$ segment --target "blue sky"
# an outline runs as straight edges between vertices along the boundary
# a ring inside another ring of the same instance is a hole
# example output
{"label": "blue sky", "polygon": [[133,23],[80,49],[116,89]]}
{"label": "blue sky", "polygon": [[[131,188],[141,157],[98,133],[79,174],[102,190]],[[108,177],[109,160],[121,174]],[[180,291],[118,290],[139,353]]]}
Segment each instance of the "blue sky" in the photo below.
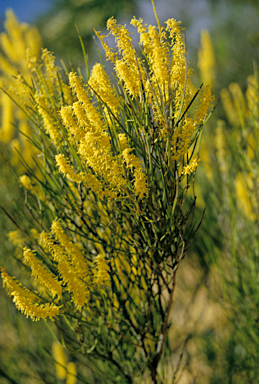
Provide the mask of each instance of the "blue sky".
{"label": "blue sky", "polygon": [[[5,9],[12,8],[18,19],[22,22],[33,23],[34,20],[43,13],[47,11],[51,7],[51,3],[54,1],[48,0],[0,0],[0,18],[2,22],[5,17]],[[1,25],[1,29],[3,28]]]}

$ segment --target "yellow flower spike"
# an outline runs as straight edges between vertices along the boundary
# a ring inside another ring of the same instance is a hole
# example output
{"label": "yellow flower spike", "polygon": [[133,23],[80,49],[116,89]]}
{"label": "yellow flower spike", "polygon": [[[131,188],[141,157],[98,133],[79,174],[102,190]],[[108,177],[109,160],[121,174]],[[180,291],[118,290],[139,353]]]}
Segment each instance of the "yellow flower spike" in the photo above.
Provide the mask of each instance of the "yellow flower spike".
{"label": "yellow flower spike", "polygon": [[78,270],[76,271],[73,265],[64,259],[64,253],[63,256],[63,260],[61,257],[61,252],[57,247],[53,247],[53,251],[55,258],[58,262],[58,268],[60,275],[64,281],[67,285],[66,290],[73,294],[72,300],[78,310],[85,306],[88,302],[90,298],[90,292],[85,282],[81,278],[80,274],[78,274]]}
{"label": "yellow flower spike", "polygon": [[32,236],[35,240],[39,240],[40,236],[39,232],[34,228],[33,227],[30,231]]}
{"label": "yellow flower spike", "polygon": [[134,190],[135,196],[139,198],[140,199],[146,198],[148,194],[147,181],[146,175],[144,173],[140,164],[140,167],[134,171]]}
{"label": "yellow flower spike", "polygon": [[12,124],[13,120],[14,122],[13,111],[13,103],[9,96],[7,95],[3,92],[2,91],[0,96],[1,98],[0,104],[2,105],[2,119],[1,124],[2,126],[0,130],[0,140],[5,143],[9,142],[12,138],[13,137],[14,127]]}
{"label": "yellow flower spike", "polygon": [[67,361],[66,356],[64,351],[64,347],[58,342],[54,341],[52,345],[52,354],[55,361],[56,375],[58,379],[63,380],[66,378],[67,374],[66,365]]}
{"label": "yellow flower spike", "polygon": [[81,271],[77,268],[81,266],[75,266],[69,255],[68,255],[63,247],[55,242],[46,232],[42,232],[40,236],[40,244],[47,253],[50,252],[53,258],[58,264],[58,268],[59,274],[63,281],[66,285],[66,290],[72,294],[72,300],[77,308],[79,309],[86,305],[90,298],[90,293],[86,283],[83,279],[86,275],[85,270]]}
{"label": "yellow flower spike", "polygon": [[200,105],[196,115],[194,118],[194,122],[195,121],[197,125],[203,124],[205,120],[208,115],[208,110],[214,98],[211,93],[211,89],[210,85],[206,85],[204,90],[203,93]]}
{"label": "yellow flower spike", "polygon": [[46,320],[48,318],[53,319],[60,314],[61,307],[50,303],[42,304],[38,303],[38,297],[33,293],[29,291],[19,283],[18,283],[11,277],[7,274],[4,268],[1,268],[1,276],[3,280],[3,284],[11,296],[13,296],[13,301],[18,309],[28,317],[31,317],[32,320],[35,321],[42,319]]}
{"label": "yellow flower spike", "polygon": [[28,164],[31,164],[33,161],[33,157],[35,157],[39,154],[39,150],[32,144],[30,142],[28,139],[32,134],[31,132],[31,128],[30,128],[26,119],[24,116],[19,116],[19,130],[24,134],[21,134],[20,140],[22,144],[23,151],[22,152],[23,157]]}
{"label": "yellow flower spike", "polygon": [[108,60],[113,63],[115,63],[117,57],[117,53],[115,53],[113,48],[109,47],[107,42],[104,41],[104,39],[108,37],[110,34],[110,33],[106,36],[100,33],[102,32],[98,31],[97,32],[94,28],[95,33],[98,37],[101,43],[105,53],[106,60]]}
{"label": "yellow flower spike", "polygon": [[224,109],[228,120],[230,124],[235,126],[239,124],[239,121],[236,109],[235,109],[233,104],[231,98],[229,91],[226,89],[222,89],[220,94],[223,106]]}
{"label": "yellow flower spike", "polygon": [[85,135],[85,131],[79,127],[73,116],[73,110],[72,106],[61,107],[60,113],[63,122],[67,129],[69,133],[73,135],[73,136],[76,141],[80,141],[84,136]]}
{"label": "yellow flower spike", "polygon": [[99,255],[95,257],[96,267],[97,267],[96,278],[96,283],[99,285],[110,285],[110,281],[109,268],[107,261],[104,255],[103,254],[99,254]]}
{"label": "yellow flower spike", "polygon": [[136,196],[138,196],[141,200],[148,192],[147,183],[147,179],[145,174],[142,169],[141,162],[134,154],[130,153],[133,149],[129,148],[127,148],[123,150],[122,155],[128,169],[129,167],[133,173],[134,177],[134,192]]}
{"label": "yellow flower spike", "polygon": [[8,239],[13,245],[21,248],[21,246],[22,248],[25,241],[25,238],[22,236],[20,231],[18,230],[14,231],[10,231],[7,235]]}
{"label": "yellow flower spike", "polygon": [[247,218],[254,222],[257,219],[251,199],[251,194],[249,193],[249,189],[247,185],[247,181],[245,175],[241,173],[238,173],[238,174],[235,181],[235,186],[237,198],[237,202],[238,206]]}
{"label": "yellow flower spike", "polygon": [[120,104],[119,100],[116,96],[115,91],[113,90],[111,82],[103,67],[100,63],[96,63],[93,67],[90,79],[89,79],[88,83],[96,94],[100,97],[104,106],[104,110],[107,118],[112,120],[112,116],[110,116],[109,109],[110,109],[113,115],[116,116],[118,115],[119,111],[118,109]]}
{"label": "yellow flower spike", "polygon": [[93,126],[87,117],[84,109],[81,103],[79,102],[74,102],[72,106],[73,111],[76,117],[77,117],[78,123],[80,127],[86,130],[95,130],[94,126]]}
{"label": "yellow flower spike", "polygon": [[84,176],[81,174],[76,174],[73,170],[67,159],[66,160],[63,154],[60,154],[55,156],[56,163],[60,172],[66,175],[67,177],[75,182],[80,183],[84,180]]}
{"label": "yellow flower spike", "polygon": [[162,93],[166,90],[169,83],[169,64],[170,66],[169,57],[169,47],[164,33],[159,33],[155,26],[149,26],[148,31],[150,38],[152,46],[151,54],[149,57],[151,62],[151,66],[154,76],[154,84],[158,83],[160,85]]}
{"label": "yellow flower spike", "polygon": [[133,42],[128,31],[125,26],[119,25],[115,19],[112,16],[107,22],[107,29],[110,30],[115,39],[118,48],[118,52],[121,56],[121,60],[120,58],[115,59],[115,70],[117,75],[119,79],[123,82],[126,89],[132,96],[136,97],[139,95],[141,88],[141,84],[140,80],[139,71],[140,69],[143,81],[144,79],[144,73],[141,62],[137,57]]}
{"label": "yellow flower spike", "polygon": [[251,131],[248,136],[247,143],[247,155],[250,160],[253,160],[255,158],[256,150],[256,143],[254,135]]}
{"label": "yellow flower spike", "polygon": [[23,36],[24,32],[28,27],[28,25],[24,23],[19,23],[14,14],[12,10],[8,10],[6,13],[6,20],[4,24],[7,34],[1,34],[1,44],[5,54],[9,58],[15,63],[19,63],[20,59],[25,56],[26,47],[25,42]]}
{"label": "yellow flower spike", "polygon": [[34,190],[33,189],[33,187],[32,187],[30,178],[26,175],[21,175],[19,179],[24,188],[30,191]]}
{"label": "yellow flower spike", "polygon": [[36,258],[35,255],[35,251],[29,250],[31,249],[24,248],[24,258],[23,260],[25,264],[29,266],[32,272],[32,276],[33,276],[43,285],[49,290],[53,298],[57,295],[59,297],[63,296],[62,295],[62,288],[56,277],[51,272],[46,270]]}
{"label": "yellow flower spike", "polygon": [[237,83],[232,83],[229,85],[229,89],[232,95],[235,109],[237,114],[240,125],[244,128],[245,128],[245,123],[248,116],[248,114],[245,100],[242,91],[240,87]]}
{"label": "yellow flower spike", "polygon": [[60,155],[56,155],[56,162],[60,172],[67,176],[68,178],[77,183],[79,183],[83,182],[90,188],[95,192],[102,198],[105,195],[102,184],[94,175],[81,172],[80,174],[76,174],[73,170],[69,163],[65,158],[63,154],[58,154]]}
{"label": "yellow flower spike", "polygon": [[184,118],[183,123],[180,128],[179,127],[174,135],[173,135],[171,143],[172,143],[171,152],[172,153],[171,157],[172,161],[174,160],[178,160],[181,156],[188,153],[188,151],[192,135],[195,128],[195,123],[193,119],[191,118],[186,118],[188,117]]}
{"label": "yellow flower spike", "polygon": [[191,160],[189,164],[185,165],[182,172],[182,175],[189,175],[194,172],[197,168],[198,167],[198,163],[200,160],[198,156],[197,156]]}
{"label": "yellow flower spike", "polygon": [[246,97],[248,105],[249,111],[251,113],[255,116],[258,112],[259,104],[259,99],[258,84],[254,75],[251,75],[247,77],[248,87],[246,93]]}
{"label": "yellow flower spike", "polygon": [[87,132],[85,136],[81,141],[79,147],[79,153],[82,158],[86,160],[88,166],[92,168],[96,174],[101,176],[108,184],[107,193],[121,193],[122,189],[125,184],[125,180],[122,173],[122,169],[118,163],[117,163],[116,159],[112,157],[110,150],[110,140],[108,135],[104,132],[99,134],[92,132]]}
{"label": "yellow flower spike", "polygon": [[[179,88],[183,91],[185,83],[186,61],[186,52],[185,43],[183,38],[182,33],[183,28],[180,27],[181,21],[178,22],[174,19],[170,19],[166,22],[167,26],[166,29],[169,33],[169,37],[171,41],[173,56],[171,71],[171,78],[172,88],[175,89]],[[188,69],[188,78],[191,73],[190,69]]]}
{"label": "yellow flower spike", "polygon": [[72,362],[69,362],[67,365],[67,375],[66,384],[76,384],[77,380],[76,374],[77,376],[77,371],[76,364]]}
{"label": "yellow flower spike", "polygon": [[30,26],[25,32],[25,37],[26,47],[28,47],[32,53],[33,55],[37,56],[39,52],[39,46],[40,48],[42,44],[42,40],[38,30],[36,27]]}
{"label": "yellow flower spike", "polygon": [[55,145],[59,146],[62,136],[60,133],[60,129],[56,126],[56,123],[51,116],[51,112],[47,105],[46,101],[41,95],[37,94],[35,96],[35,100],[37,103],[37,108],[40,115],[42,116],[43,120],[43,124],[46,131],[49,135],[52,141]]}
{"label": "yellow flower spike", "polygon": [[205,29],[204,28],[201,32],[201,47],[198,52],[198,66],[200,70],[201,77],[203,85],[211,85],[211,87],[213,87],[215,83],[215,57],[214,52],[211,41],[209,31]]}
{"label": "yellow flower spike", "polygon": [[118,136],[120,144],[121,151],[124,152],[122,151],[128,147],[128,142],[126,134],[119,134]]}
{"label": "yellow flower spike", "polygon": [[26,57],[28,69],[32,72],[37,72],[37,69],[38,65],[37,56],[28,48],[27,47],[26,53]]}
{"label": "yellow flower spike", "polygon": [[84,256],[77,245],[70,240],[63,229],[57,218],[56,220],[54,220],[51,226],[51,230],[52,232],[56,237],[60,243],[65,249],[68,255],[70,256],[73,263],[74,268],[78,271],[79,275],[80,276],[85,277],[85,276],[88,271],[88,266],[86,260]]}
{"label": "yellow flower spike", "polygon": [[42,55],[41,57],[44,62],[48,79],[52,81],[52,83],[56,83],[58,80],[57,73],[59,72],[58,67],[55,66],[55,59],[52,53],[50,52],[46,49],[42,49]]}

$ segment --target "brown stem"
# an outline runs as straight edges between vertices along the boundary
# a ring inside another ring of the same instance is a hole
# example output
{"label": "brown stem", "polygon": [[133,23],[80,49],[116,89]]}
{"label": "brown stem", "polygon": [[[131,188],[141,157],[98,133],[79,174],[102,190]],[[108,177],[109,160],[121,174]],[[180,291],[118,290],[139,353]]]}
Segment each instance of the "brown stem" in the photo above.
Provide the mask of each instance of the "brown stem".
{"label": "brown stem", "polygon": [[165,339],[169,317],[172,307],[173,303],[173,299],[176,283],[176,273],[178,269],[181,260],[182,260],[184,253],[185,247],[185,243],[183,240],[183,243],[180,257],[178,262],[173,272],[172,277],[172,288],[170,294],[168,307],[165,316],[162,329],[162,332],[160,336],[157,348],[157,352],[153,360],[149,362],[149,367],[151,371],[152,383],[152,384],[156,384],[157,382],[157,367],[162,355]]}

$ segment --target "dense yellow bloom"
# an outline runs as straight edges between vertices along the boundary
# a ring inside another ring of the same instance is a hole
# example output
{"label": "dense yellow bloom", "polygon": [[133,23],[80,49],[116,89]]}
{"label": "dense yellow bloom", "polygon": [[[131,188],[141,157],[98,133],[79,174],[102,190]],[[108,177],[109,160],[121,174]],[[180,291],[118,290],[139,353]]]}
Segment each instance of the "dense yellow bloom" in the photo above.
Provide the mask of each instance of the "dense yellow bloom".
{"label": "dense yellow bloom", "polygon": [[[93,67],[90,79],[89,79],[88,83],[97,95],[101,100],[104,105],[104,111],[108,120],[112,121],[111,120],[113,116],[117,116],[119,111],[118,112],[119,104],[119,100],[116,96],[114,89],[112,87],[110,80],[103,67],[100,63],[96,63]],[[110,116],[109,110],[111,111],[112,115]]]}
{"label": "dense yellow bloom", "polygon": [[65,354],[64,349],[60,343],[55,341],[52,345],[52,354],[55,361],[56,375],[59,380],[63,380],[65,379],[67,375],[66,366],[67,359]]}
{"label": "dense yellow bloom", "polygon": [[198,52],[198,66],[200,70],[201,78],[204,85],[211,85],[211,87],[213,87],[215,83],[215,57],[214,52],[211,41],[209,31],[205,29],[204,28],[201,32],[201,46]]}
{"label": "dense yellow bloom", "polygon": [[119,25],[115,19],[112,16],[107,22],[107,29],[110,30],[115,39],[118,48],[118,52],[121,56],[121,59],[117,58],[115,62],[115,70],[118,77],[120,81],[124,83],[125,87],[132,96],[137,97],[139,94],[141,89],[141,85],[139,72],[139,68],[141,64],[136,55],[136,51],[133,44],[133,41],[128,31],[125,26]]}
{"label": "dense yellow bloom", "polygon": [[75,244],[69,242],[68,238],[66,236],[62,231],[57,222],[55,222],[53,232],[59,236],[56,236],[58,241],[62,241],[67,247],[69,252],[75,249],[77,254],[70,255],[63,246],[56,243],[51,236],[44,232],[41,233],[40,238],[40,243],[41,245],[47,253],[50,252],[53,258],[58,264],[57,268],[60,276],[66,285],[66,290],[71,293],[73,298],[72,300],[75,304],[77,308],[83,307],[89,301],[90,293],[86,281],[88,277],[87,273],[89,268],[84,260],[81,269],[78,262],[79,258],[79,249],[77,249]]}
{"label": "dense yellow bloom", "polygon": [[29,250],[31,249],[24,248],[24,254],[23,252],[24,257],[23,262],[29,266],[32,272],[32,276],[33,276],[43,285],[49,290],[53,298],[57,295],[57,296],[61,297],[62,293],[62,288],[60,284],[57,280],[55,276],[49,271],[46,270],[36,258],[35,255],[35,251]]}
{"label": "dense yellow bloom", "polygon": [[39,94],[35,94],[35,100],[37,103],[37,109],[43,120],[43,124],[46,131],[49,135],[54,144],[58,146],[60,142],[62,137],[60,133],[60,129],[57,127],[57,123],[56,122],[53,118],[50,110],[44,97]]}
{"label": "dense yellow bloom", "polygon": [[53,235],[55,235],[59,242],[64,248],[66,252],[70,257],[72,261],[74,269],[79,274],[77,275],[83,278],[84,278],[88,270],[88,266],[86,262],[86,260],[84,256],[77,245],[70,240],[63,229],[59,221],[57,219],[53,221],[51,228]]}
{"label": "dense yellow bloom", "polygon": [[75,140],[75,141],[79,141],[84,137],[85,133],[85,131],[78,126],[78,124],[76,120],[75,120],[73,116],[73,111],[74,113],[72,106],[61,107],[60,114],[61,116],[64,124],[67,128],[68,132],[70,132]]}
{"label": "dense yellow bloom", "polygon": [[6,12],[6,20],[4,24],[6,32],[1,33],[0,38],[1,42],[1,46],[6,57],[17,66],[18,64],[20,70],[22,69],[26,69],[23,59],[26,55],[26,49],[29,48],[36,56],[38,52],[41,42],[41,38],[38,31],[35,27],[31,27],[25,23],[19,23],[11,9]]}
{"label": "dense yellow bloom", "polygon": [[185,43],[182,33],[182,29],[180,26],[181,22],[178,22],[174,19],[170,19],[166,22],[167,26],[166,29],[169,33],[169,36],[171,40],[172,57],[171,72],[170,70],[171,87],[175,94],[175,101],[176,117],[181,107],[182,99],[184,90],[185,88],[185,97],[183,105],[183,108],[186,108],[190,100],[194,93],[193,88],[191,81],[192,71],[188,66],[187,58],[187,54],[186,50]]}
{"label": "dense yellow bloom", "polygon": [[69,163],[62,154],[58,154],[60,155],[56,155],[56,162],[60,172],[67,176],[67,177],[73,181],[78,183],[85,182],[88,186],[90,188],[95,192],[101,197],[105,196],[104,195],[102,183],[93,175],[91,174],[87,174],[82,172],[78,174],[75,173]]}
{"label": "dense yellow bloom", "polygon": [[171,148],[172,156],[172,160],[177,160],[183,155],[188,153],[188,150],[190,142],[193,132],[195,128],[195,123],[192,118],[185,118],[179,128],[177,128],[175,133],[172,138],[172,150]]}
{"label": "dense yellow bloom", "polygon": [[134,191],[135,195],[140,197],[138,198],[142,199],[146,194],[147,196],[147,185],[146,176],[142,169],[141,162],[134,154],[130,153],[133,149],[131,148],[127,148],[123,150],[122,155],[128,169],[129,167],[134,176]]}
{"label": "dense yellow bloom", "polygon": [[52,53],[47,50],[48,49],[43,49],[42,51],[42,55],[41,57],[44,62],[45,65],[47,78],[53,83],[57,82],[58,67],[55,66],[55,59]]}
{"label": "dense yellow bloom", "polygon": [[[30,26],[25,23],[19,23],[11,9],[6,12],[5,31],[0,34],[0,45],[1,51],[0,55],[1,67],[0,84],[17,102],[17,96],[22,96],[24,103],[28,103],[29,97],[28,88],[25,92],[25,87],[21,77],[30,83],[31,77],[27,64],[26,55],[26,50],[28,47],[34,56],[38,57],[40,50],[41,42],[41,38],[36,28]],[[1,117],[0,124],[0,140],[6,143],[10,143],[17,132],[14,128],[13,124],[18,127],[21,132],[23,132],[30,137],[32,129],[28,128],[26,115],[20,111],[10,98],[3,92],[1,92],[0,99],[0,113]],[[15,139],[15,146],[21,149],[28,164],[33,167],[34,163],[31,157],[37,154],[37,150],[26,140],[22,134],[18,133],[18,138]],[[20,166],[18,161],[12,160],[12,164],[18,167]],[[18,157],[17,153],[15,150],[12,157]],[[19,78],[16,81],[15,77]],[[17,75],[21,73],[24,75]]]}
{"label": "dense yellow bloom", "polygon": [[55,159],[60,172],[66,175],[67,175],[67,177],[75,182],[79,183],[83,181],[84,179],[84,177],[82,173],[78,174],[75,173],[70,165],[68,160],[66,160],[63,154],[58,154],[60,155],[56,155]]}
{"label": "dense yellow bloom", "polygon": [[190,163],[185,165],[182,171],[182,174],[185,175],[189,175],[194,172],[195,172],[197,167],[198,167],[198,163],[200,160],[198,156],[197,156],[191,160]]}
{"label": "dense yellow bloom", "polygon": [[39,300],[37,296],[19,283],[18,283],[11,277],[7,274],[4,268],[1,268],[1,278],[2,276],[4,286],[13,298],[13,301],[18,309],[28,317],[31,317],[31,319],[37,321],[41,319],[45,320],[48,318],[52,319],[59,315],[61,307],[56,305],[52,303],[47,303],[45,304],[39,303]]}

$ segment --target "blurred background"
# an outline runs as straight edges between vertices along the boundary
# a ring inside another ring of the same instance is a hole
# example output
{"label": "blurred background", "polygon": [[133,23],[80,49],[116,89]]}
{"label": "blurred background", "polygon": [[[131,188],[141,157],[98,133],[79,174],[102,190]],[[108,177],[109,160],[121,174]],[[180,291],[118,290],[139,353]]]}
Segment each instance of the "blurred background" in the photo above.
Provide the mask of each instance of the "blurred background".
{"label": "blurred background", "polygon": [[[196,87],[201,84],[203,75],[199,60],[199,52],[202,48],[201,31],[206,29],[209,33],[214,56],[213,63],[214,78],[212,82],[215,104],[222,98],[205,129],[203,141],[204,149],[201,154],[202,162],[196,177],[197,184],[198,214],[206,207],[204,221],[195,239],[191,250],[180,271],[172,320],[171,350],[172,360],[177,368],[182,363],[178,383],[258,383],[259,331],[258,306],[259,302],[258,261],[258,185],[259,173],[257,149],[259,144],[258,85],[256,78],[256,68],[259,61],[259,0],[160,0],[155,2],[161,24],[170,17],[181,21],[185,31],[190,64],[194,71],[194,82]],[[150,0],[0,0],[0,32],[5,33],[6,10],[11,8],[19,22],[36,26],[39,32],[38,44],[54,52],[59,66],[61,58],[69,68],[84,67],[83,55],[75,24],[79,28],[91,66],[98,58],[93,28],[104,31],[107,19],[112,16],[132,30],[129,23],[132,16],[142,17],[147,24],[156,24]],[[16,310],[11,300],[0,287],[0,384],[55,383],[62,382],[55,373],[51,349],[53,340],[54,327],[48,326],[42,321],[38,324],[28,320]],[[8,164],[13,153],[6,144],[17,139],[17,133],[9,138],[1,136],[0,179],[0,202],[11,216],[16,214],[17,205],[23,204],[24,198],[21,188],[17,187],[17,178],[23,173],[19,162],[11,160],[12,170]],[[0,213],[0,264],[19,278],[19,264],[14,260],[15,246],[7,241],[7,233],[17,229],[2,209]],[[101,383],[77,360],[81,377],[88,377],[89,383]],[[3,87],[6,75],[0,35],[0,82]],[[5,116],[4,99],[2,95],[1,119]],[[169,368],[168,383],[172,383],[172,374]],[[255,72],[255,77],[247,80]],[[256,84],[251,92],[251,84]],[[227,107],[227,97],[231,101]],[[74,357],[66,357],[73,361]],[[239,84],[238,88],[232,83]]]}

